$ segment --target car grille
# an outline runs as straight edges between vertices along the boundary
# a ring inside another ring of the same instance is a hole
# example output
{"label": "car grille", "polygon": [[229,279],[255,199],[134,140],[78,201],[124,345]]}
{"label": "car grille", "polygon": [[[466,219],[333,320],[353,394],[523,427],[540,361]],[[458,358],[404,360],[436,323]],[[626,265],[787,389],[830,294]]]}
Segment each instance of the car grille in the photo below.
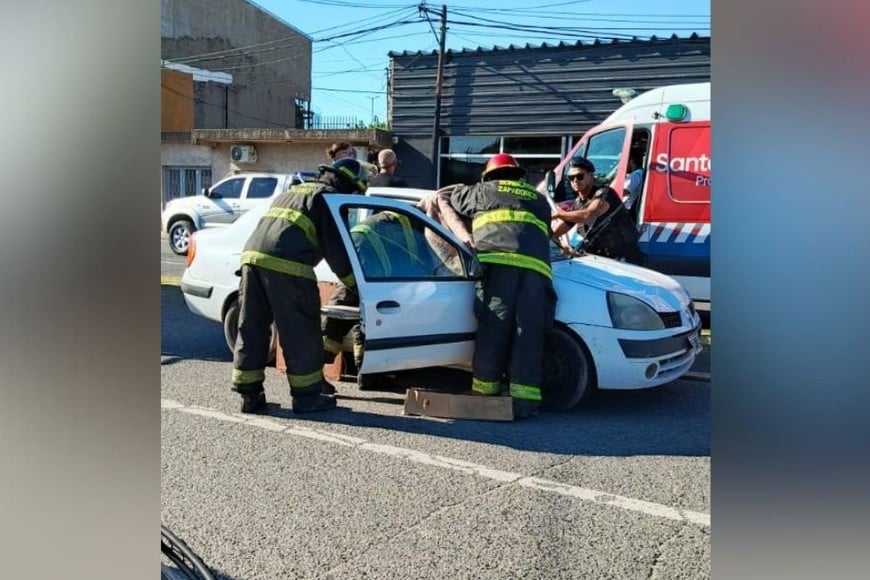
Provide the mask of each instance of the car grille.
{"label": "car grille", "polygon": [[658,314],[665,328],[671,328],[680,327],[682,323],[681,321],[681,317],[679,312],[659,312]]}

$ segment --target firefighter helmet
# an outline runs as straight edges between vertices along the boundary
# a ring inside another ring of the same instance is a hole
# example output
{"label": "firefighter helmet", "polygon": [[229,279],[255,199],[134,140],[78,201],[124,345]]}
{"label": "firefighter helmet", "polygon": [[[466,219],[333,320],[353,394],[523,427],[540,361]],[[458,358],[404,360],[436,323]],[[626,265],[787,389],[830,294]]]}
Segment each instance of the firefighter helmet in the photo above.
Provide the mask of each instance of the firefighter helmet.
{"label": "firefighter helmet", "polygon": [[359,193],[364,193],[367,189],[367,175],[365,170],[357,160],[350,158],[342,158],[334,162],[330,165],[320,165],[318,168],[321,173],[328,172],[335,174],[337,176],[345,178]]}
{"label": "firefighter helmet", "polygon": [[491,157],[487,164],[485,169],[482,174],[482,181],[487,181],[497,179],[519,179],[525,177],[527,171],[520,167],[515,159],[512,155],[505,153],[500,153]]}

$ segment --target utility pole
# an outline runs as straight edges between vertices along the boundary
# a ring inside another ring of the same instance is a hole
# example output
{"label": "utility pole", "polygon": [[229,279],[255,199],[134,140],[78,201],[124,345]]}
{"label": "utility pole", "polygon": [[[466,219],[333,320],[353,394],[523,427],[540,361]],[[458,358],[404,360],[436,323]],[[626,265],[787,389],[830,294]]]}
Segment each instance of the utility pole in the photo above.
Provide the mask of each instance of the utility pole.
{"label": "utility pole", "polygon": [[371,106],[370,125],[374,123],[374,100],[378,97],[376,96],[369,96],[371,97],[367,97],[371,100]]}
{"label": "utility pole", "polygon": [[443,68],[445,52],[447,7],[444,3],[441,12],[441,20],[439,46],[435,94],[434,117],[432,140],[432,180],[433,188],[437,186],[437,180],[439,161],[439,143],[440,131],[441,103],[443,79]]}

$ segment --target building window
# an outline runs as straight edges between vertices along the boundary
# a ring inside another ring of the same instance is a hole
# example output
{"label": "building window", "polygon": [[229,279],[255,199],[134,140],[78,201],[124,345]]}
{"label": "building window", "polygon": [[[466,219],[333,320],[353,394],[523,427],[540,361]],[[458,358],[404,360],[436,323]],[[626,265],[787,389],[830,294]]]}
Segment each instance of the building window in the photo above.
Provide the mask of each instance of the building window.
{"label": "building window", "polygon": [[164,204],[172,199],[199,194],[203,188],[210,187],[212,182],[211,168],[197,167],[163,167],[163,198]]}

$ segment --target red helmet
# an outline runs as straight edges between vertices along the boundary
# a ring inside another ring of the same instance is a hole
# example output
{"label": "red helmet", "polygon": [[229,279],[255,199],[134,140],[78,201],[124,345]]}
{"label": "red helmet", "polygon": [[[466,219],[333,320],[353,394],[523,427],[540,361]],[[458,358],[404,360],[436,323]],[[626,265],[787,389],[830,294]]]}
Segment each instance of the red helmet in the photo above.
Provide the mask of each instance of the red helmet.
{"label": "red helmet", "polygon": [[519,179],[525,177],[526,173],[525,169],[521,168],[513,156],[506,153],[499,153],[491,157],[487,164],[485,169],[482,174],[482,181],[487,181],[497,179]]}

